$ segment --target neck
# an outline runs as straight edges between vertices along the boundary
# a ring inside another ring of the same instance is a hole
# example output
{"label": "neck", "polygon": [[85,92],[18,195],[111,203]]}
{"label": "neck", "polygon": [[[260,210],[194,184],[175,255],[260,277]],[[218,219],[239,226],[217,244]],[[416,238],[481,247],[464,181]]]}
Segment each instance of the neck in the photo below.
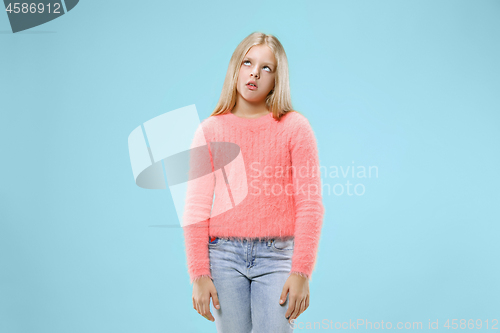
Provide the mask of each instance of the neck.
{"label": "neck", "polygon": [[260,102],[256,103],[249,102],[238,95],[237,101],[235,107],[230,111],[234,114],[241,117],[247,117],[249,118],[262,116],[267,114],[271,112],[267,108],[265,101]]}

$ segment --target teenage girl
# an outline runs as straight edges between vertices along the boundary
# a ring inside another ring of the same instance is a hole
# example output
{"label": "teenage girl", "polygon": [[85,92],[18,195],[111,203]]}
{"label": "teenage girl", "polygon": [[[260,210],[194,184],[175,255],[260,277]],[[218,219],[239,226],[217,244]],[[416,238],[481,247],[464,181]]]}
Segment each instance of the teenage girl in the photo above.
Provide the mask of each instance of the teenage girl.
{"label": "teenage girl", "polygon": [[210,117],[204,120],[195,135],[195,146],[208,148],[202,167],[200,157],[191,165],[191,169],[208,167],[210,172],[200,172],[188,182],[183,228],[190,279],[193,284],[193,308],[210,321],[215,321],[218,332],[293,332],[293,321],[309,307],[309,282],[315,265],[324,211],[322,202],[318,151],[315,137],[307,118],[292,109],[289,85],[287,57],[282,45],[275,36],[255,32],[246,37],[238,46],[232,55],[219,102]]}

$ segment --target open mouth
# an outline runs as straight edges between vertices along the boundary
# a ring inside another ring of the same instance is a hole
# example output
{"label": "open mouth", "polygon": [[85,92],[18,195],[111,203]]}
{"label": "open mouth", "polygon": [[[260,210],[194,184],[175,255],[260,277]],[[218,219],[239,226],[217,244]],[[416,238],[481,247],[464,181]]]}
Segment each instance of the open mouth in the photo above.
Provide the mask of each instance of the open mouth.
{"label": "open mouth", "polygon": [[246,85],[250,90],[256,90],[257,88],[258,87],[254,85],[250,83]]}

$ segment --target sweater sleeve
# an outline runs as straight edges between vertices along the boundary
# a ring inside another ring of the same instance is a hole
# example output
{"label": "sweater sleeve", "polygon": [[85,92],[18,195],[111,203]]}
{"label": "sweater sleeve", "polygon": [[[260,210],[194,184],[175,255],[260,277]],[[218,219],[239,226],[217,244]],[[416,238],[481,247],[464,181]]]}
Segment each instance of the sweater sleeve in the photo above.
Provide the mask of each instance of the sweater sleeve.
{"label": "sweater sleeve", "polygon": [[191,283],[203,276],[211,277],[209,262],[208,247],[208,228],[213,200],[215,184],[215,177],[213,171],[213,166],[212,155],[201,125],[195,132],[189,155],[189,164],[188,179],[186,197],[183,218],[183,231],[185,242],[188,271]]}
{"label": "sweater sleeve", "polygon": [[316,261],[324,212],[324,207],[322,203],[321,184],[321,176],[317,144],[314,133],[308,120],[304,116],[300,115],[294,124],[290,141],[290,149],[294,194],[295,216],[294,251],[292,259],[292,268],[290,273],[295,273],[306,277],[310,280]]}

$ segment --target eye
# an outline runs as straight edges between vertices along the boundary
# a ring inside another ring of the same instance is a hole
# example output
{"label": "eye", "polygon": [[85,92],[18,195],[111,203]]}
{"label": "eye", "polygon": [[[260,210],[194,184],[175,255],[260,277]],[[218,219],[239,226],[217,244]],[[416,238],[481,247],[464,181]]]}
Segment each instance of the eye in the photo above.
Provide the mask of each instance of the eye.
{"label": "eye", "polygon": [[[269,66],[265,65],[267,66],[264,66],[264,68],[268,68],[268,72],[272,72],[272,70]],[[249,60],[245,60],[244,59],[243,64],[250,63],[250,61]]]}

